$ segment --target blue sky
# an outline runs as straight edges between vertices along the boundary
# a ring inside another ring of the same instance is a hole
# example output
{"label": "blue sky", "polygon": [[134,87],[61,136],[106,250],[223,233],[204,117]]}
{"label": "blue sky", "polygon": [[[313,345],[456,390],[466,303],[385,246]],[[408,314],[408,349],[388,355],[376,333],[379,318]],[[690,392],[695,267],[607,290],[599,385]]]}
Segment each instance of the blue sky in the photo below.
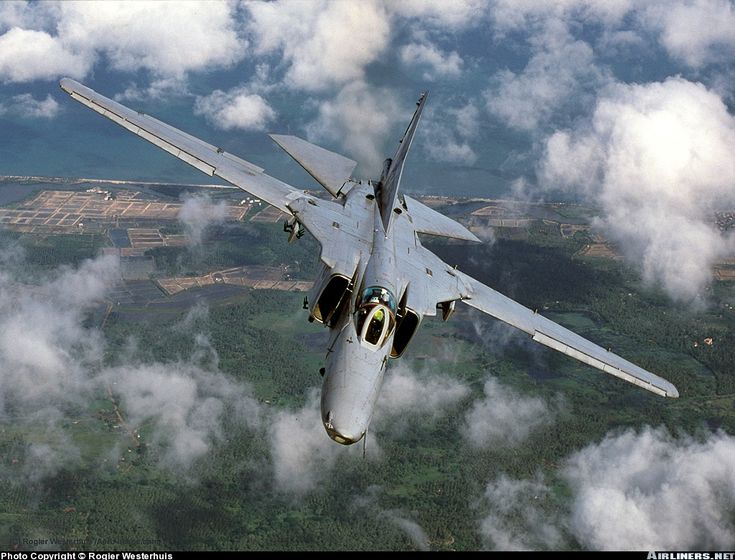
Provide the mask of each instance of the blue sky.
{"label": "blue sky", "polygon": [[273,2],[2,2],[0,11],[0,174],[60,175],[206,182],[207,178],[70,101],[56,85],[65,75],[253,161],[275,176],[298,185],[309,186],[311,180],[268,139],[265,132],[292,133],[359,160],[358,174],[371,178],[379,173],[382,159],[393,152],[421,90],[430,90],[430,100],[406,170],[403,189],[414,192],[532,198],[569,196],[600,208],[597,228],[619,244],[648,280],[659,282],[676,298],[697,299],[709,278],[709,267],[733,250],[733,240],[717,234],[708,221],[714,209],[735,207],[735,118],[733,114],[735,75],[735,10],[730,0],[618,0],[602,3],[589,0],[488,0],[434,1],[280,0]]}

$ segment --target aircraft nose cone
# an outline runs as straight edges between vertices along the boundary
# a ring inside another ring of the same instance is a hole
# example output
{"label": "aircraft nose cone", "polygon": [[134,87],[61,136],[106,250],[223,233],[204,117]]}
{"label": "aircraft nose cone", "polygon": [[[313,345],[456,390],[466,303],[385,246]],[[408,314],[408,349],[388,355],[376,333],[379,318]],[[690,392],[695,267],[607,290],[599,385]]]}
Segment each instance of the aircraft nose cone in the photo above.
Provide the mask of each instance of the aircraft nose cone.
{"label": "aircraft nose cone", "polygon": [[328,435],[334,441],[343,445],[351,445],[361,440],[365,433],[365,429],[349,429],[349,427],[340,425],[327,415],[327,419],[322,422]]}

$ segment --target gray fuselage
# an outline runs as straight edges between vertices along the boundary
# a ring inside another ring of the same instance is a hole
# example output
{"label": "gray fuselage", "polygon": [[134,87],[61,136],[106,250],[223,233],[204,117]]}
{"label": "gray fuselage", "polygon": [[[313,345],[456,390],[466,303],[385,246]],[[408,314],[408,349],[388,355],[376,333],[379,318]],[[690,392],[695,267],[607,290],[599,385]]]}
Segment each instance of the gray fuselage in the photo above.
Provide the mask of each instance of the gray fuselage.
{"label": "gray fuselage", "polygon": [[[384,336],[378,338],[380,344],[371,344],[365,323],[360,324],[361,312],[369,317],[369,312],[360,311],[365,307],[372,309],[375,304],[367,303],[361,308],[361,298],[367,288],[378,287],[390,293],[391,298],[400,297],[406,287],[396,267],[396,242],[401,240],[401,235],[386,236],[377,206],[373,203],[372,219],[374,223],[372,250],[359,264],[349,302],[343,307],[332,329],[326,362],[321,401],[321,412],[324,425],[330,437],[339,443],[350,444],[357,442],[364,436],[370,423],[391,352],[395,330],[395,298],[392,311],[387,304],[377,311],[388,315]],[[347,197],[369,197],[372,193],[372,186],[368,183],[359,183],[348,193]],[[393,229],[400,229],[396,222]]]}

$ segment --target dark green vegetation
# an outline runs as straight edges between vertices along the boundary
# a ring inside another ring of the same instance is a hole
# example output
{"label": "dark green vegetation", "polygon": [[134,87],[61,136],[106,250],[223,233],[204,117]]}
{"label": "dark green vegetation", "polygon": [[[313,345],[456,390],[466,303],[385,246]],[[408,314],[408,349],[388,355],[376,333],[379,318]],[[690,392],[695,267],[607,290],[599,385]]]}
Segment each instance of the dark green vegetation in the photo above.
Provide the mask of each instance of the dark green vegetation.
{"label": "dark green vegetation", "polygon": [[[173,327],[161,325],[156,317],[147,317],[145,310],[139,310],[141,321],[120,320],[114,312],[108,320],[105,330],[110,349],[108,357],[110,363],[124,362],[127,358],[117,352],[132,338],[146,343],[138,351],[137,358],[144,362],[190,362],[197,349],[196,334],[205,333],[219,357],[219,369],[239,381],[251,384],[258,399],[300,406],[307,390],[314,385],[326,341],[321,328],[301,321],[296,325],[289,324],[288,318],[300,309],[303,295],[265,290],[243,292],[230,299],[227,305],[214,306],[201,316],[195,316],[182,328],[183,315],[180,310],[166,318],[166,322],[176,321]],[[310,349],[305,343],[308,333],[319,338],[319,343]],[[295,363],[294,354],[302,355]]]}
{"label": "dark green vegetation", "polygon": [[8,255],[23,261],[28,268],[28,272],[47,270],[64,265],[78,266],[82,261],[95,257],[101,248],[108,244],[108,240],[103,235],[95,234],[55,235],[34,235],[14,232],[6,230],[0,230],[0,245],[5,248],[10,248]]}
{"label": "dark green vegetation", "polygon": [[[504,474],[517,479],[533,478],[540,471],[552,482],[552,493],[541,506],[550,519],[567,509],[570,490],[557,473],[568,455],[616,429],[649,425],[695,433],[720,428],[735,434],[734,313],[721,304],[735,300],[735,285],[719,284],[712,289],[710,311],[693,312],[640,285],[638,277],[619,263],[573,257],[585,239],[562,240],[553,225],[536,224],[525,241],[501,238],[492,246],[427,243],[438,254],[493,287],[675,382],[683,396],[678,400],[665,400],[515,336],[503,345],[476,334],[472,324],[478,318],[463,307],[448,324],[427,318],[406,357],[420,380],[440,374],[469,385],[472,393],[442,414],[402,414],[399,421],[378,423],[370,435],[380,443],[380,457],[362,461],[358,453],[344,451],[333,469],[317,461],[315,469],[324,471],[317,489],[298,497],[282,490],[273,478],[272,435],[268,425],[252,430],[227,421],[225,438],[185,474],[160,467],[157,447],[146,445],[152,426],[140,426],[142,444],[132,450],[126,465],[101,463],[115,445],[129,446],[129,438],[114,428],[114,405],[103,393],[85,409],[71,411],[63,430],[82,450],[82,459],[67,465],[51,479],[22,483],[10,476],[0,481],[0,548],[34,548],[19,539],[60,537],[71,541],[60,548],[85,549],[72,541],[151,542],[136,549],[408,549],[416,546],[395,521],[395,516],[413,519],[425,530],[432,549],[475,549],[484,546],[476,529],[492,505],[480,501],[487,483]],[[157,313],[136,308],[124,316],[112,314],[105,325],[107,365],[122,364],[131,360],[173,362],[196,360],[196,334],[205,334],[219,357],[218,369],[231,379],[252,385],[253,396],[275,414],[280,410],[299,411],[320,379],[318,373],[324,350],[324,329],[306,322],[299,294],[242,291],[228,302],[185,321],[186,310],[173,311],[163,325]],[[463,438],[463,413],[480,396],[488,373],[526,396],[544,398],[555,412],[553,423],[535,432],[518,447],[471,448]],[[305,240],[287,248],[282,234],[271,228],[256,237],[246,229],[239,241],[217,239],[198,256],[156,257],[192,271],[257,256],[257,263],[284,262],[293,257],[314,265]],[[43,438],[43,427],[36,432],[20,431],[8,420],[0,432],[0,463],[4,473],[12,473],[14,458],[22,464],[30,443]],[[81,243],[69,258],[88,250]],[[579,546],[570,535],[566,538],[570,547]],[[211,358],[200,365],[214,369]]]}
{"label": "dark green vegetation", "polygon": [[160,247],[149,250],[147,254],[154,257],[157,268],[163,276],[199,275],[214,270],[246,265],[256,265],[278,266],[285,263],[298,265],[292,270],[292,277],[299,279],[312,279],[316,273],[317,245],[311,236],[306,236],[297,243],[286,244],[281,224],[258,225],[239,223],[209,229],[206,236],[207,242],[204,246],[192,249],[184,247]]}

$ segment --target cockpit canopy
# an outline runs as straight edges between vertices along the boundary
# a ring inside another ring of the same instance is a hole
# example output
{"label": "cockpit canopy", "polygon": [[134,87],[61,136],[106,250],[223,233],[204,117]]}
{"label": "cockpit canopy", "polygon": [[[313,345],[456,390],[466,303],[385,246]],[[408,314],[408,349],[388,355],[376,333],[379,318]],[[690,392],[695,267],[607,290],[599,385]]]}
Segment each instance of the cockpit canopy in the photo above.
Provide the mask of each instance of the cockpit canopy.
{"label": "cockpit canopy", "polygon": [[356,314],[356,331],[363,344],[380,349],[395,329],[396,321],[395,317],[397,307],[395,298],[389,290],[378,286],[371,286],[364,290],[358,304]]}

